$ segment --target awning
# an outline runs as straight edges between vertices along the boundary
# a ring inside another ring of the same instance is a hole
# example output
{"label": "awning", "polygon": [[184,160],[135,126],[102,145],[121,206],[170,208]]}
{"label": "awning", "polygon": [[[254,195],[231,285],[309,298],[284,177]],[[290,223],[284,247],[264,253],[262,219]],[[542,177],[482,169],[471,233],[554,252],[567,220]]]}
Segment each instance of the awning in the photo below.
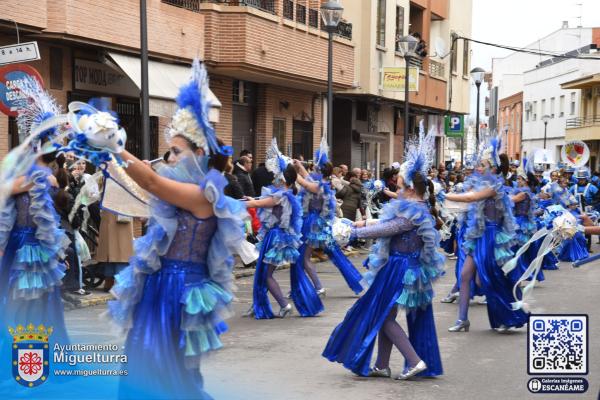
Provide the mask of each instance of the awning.
{"label": "awning", "polygon": [[[149,93],[150,97],[173,100],[177,97],[179,89],[182,85],[188,82],[190,78],[190,67],[181,65],[171,64],[155,61],[148,61]],[[137,87],[141,89],[141,62],[139,58],[118,53],[108,52],[110,58],[133,82]],[[222,104],[210,89],[207,97],[212,104],[212,106],[209,116],[210,122],[219,123],[219,112]]]}

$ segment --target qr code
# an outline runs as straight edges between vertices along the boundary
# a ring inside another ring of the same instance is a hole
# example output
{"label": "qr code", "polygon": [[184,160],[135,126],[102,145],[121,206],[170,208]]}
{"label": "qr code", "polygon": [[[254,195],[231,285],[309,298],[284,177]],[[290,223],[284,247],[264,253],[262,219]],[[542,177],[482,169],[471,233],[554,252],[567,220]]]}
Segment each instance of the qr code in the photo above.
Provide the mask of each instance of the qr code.
{"label": "qr code", "polygon": [[587,338],[588,320],[587,315],[531,315],[529,320],[528,337],[528,374],[569,374],[586,375],[588,362],[587,358],[588,342]]}

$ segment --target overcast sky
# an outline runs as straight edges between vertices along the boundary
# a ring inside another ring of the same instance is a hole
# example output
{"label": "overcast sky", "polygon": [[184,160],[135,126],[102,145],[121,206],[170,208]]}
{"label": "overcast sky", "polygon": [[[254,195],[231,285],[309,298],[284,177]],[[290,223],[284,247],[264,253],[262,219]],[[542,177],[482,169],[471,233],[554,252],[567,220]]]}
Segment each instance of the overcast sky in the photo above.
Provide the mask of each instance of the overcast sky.
{"label": "overcast sky", "polygon": [[[600,27],[600,0],[503,0],[499,1],[489,0],[473,0],[473,15],[472,38],[483,41],[506,45],[523,47],[561,28],[563,21],[568,21],[570,27],[578,27],[581,15],[581,25],[585,27]],[[473,43],[471,67],[478,66],[491,71],[491,62],[493,57],[503,57],[511,51]],[[471,97],[471,114],[475,116],[476,94],[473,86]],[[482,89],[480,112],[483,116],[485,93]]]}

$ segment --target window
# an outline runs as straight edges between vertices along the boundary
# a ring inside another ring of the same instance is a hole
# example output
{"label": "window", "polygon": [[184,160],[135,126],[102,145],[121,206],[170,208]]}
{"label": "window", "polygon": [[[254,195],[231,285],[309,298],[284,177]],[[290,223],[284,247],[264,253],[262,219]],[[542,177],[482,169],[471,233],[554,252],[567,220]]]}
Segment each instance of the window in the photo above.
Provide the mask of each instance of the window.
{"label": "window", "polygon": [[546,101],[544,98],[541,102],[541,116],[543,117],[546,113]]}
{"label": "window", "polygon": [[63,90],[63,53],[62,48],[54,47],[50,47],[50,88],[54,89]]}
{"label": "window", "polygon": [[575,114],[576,102],[576,93],[574,92],[571,93],[570,110],[570,115],[574,115]]}
{"label": "window", "polygon": [[302,24],[306,24],[306,6],[299,3],[297,3],[296,6],[296,20],[297,22]]}
{"label": "window", "polygon": [[563,95],[561,95],[559,99],[559,117],[564,117],[564,110],[565,96]]}
{"label": "window", "polygon": [[386,0],[378,0],[377,17],[377,22],[376,43],[377,45],[385,47],[385,29],[386,23],[385,25],[386,19]]}
{"label": "window", "polygon": [[285,119],[273,119],[273,137],[277,140],[278,147],[284,154],[286,151],[285,143],[286,145]]}
{"label": "window", "polygon": [[452,43],[453,43],[450,56],[451,58],[451,70],[453,74],[457,74],[457,65],[458,51],[457,46],[458,48],[458,41],[453,39]]}
{"label": "window", "polygon": [[535,101],[533,102],[532,111],[532,121],[536,121],[537,119],[537,101]]}
{"label": "window", "polygon": [[253,83],[245,81],[237,80],[233,80],[233,88],[232,99],[234,103],[241,104],[247,104],[253,103],[254,95],[253,91],[255,87]]}
{"label": "window", "polygon": [[463,40],[463,76],[469,76],[469,51],[470,49],[469,45],[469,41],[465,40]]}
{"label": "window", "polygon": [[284,18],[291,20],[295,19],[294,18],[294,4],[292,0],[284,0],[283,7],[283,14]]}
{"label": "window", "polygon": [[554,118],[555,114],[555,99],[553,96],[550,100],[550,117],[553,118]]}
{"label": "window", "polygon": [[395,37],[396,43],[396,51],[400,50],[399,46],[399,42],[400,38],[404,35],[404,8],[400,6],[397,6],[396,9],[396,39]]}
{"label": "window", "polygon": [[526,122],[529,122],[530,118],[531,111],[530,110],[526,110]]}

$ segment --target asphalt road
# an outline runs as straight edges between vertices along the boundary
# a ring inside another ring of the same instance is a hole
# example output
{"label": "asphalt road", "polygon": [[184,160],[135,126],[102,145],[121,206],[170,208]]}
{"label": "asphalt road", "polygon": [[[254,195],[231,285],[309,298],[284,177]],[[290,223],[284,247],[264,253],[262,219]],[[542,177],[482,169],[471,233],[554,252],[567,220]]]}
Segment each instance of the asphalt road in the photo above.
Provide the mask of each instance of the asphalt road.
{"label": "asphalt road", "polygon": [[[551,395],[531,394],[527,389],[527,328],[522,328],[508,334],[501,335],[490,330],[485,306],[473,302],[470,311],[471,329],[469,333],[449,333],[446,329],[456,320],[457,305],[438,303],[453,284],[453,261],[447,261],[447,273],[435,286],[434,312],[445,373],[442,377],[409,381],[400,381],[357,377],[338,364],[331,363],[322,357],[321,353],[333,328],[342,320],[347,310],[357,298],[346,286],[338,271],[328,263],[318,264],[320,276],[328,291],[324,313],[314,318],[301,318],[296,315],[284,319],[258,320],[240,317],[251,303],[252,278],[239,279],[237,297],[234,306],[237,315],[229,320],[230,331],[223,336],[224,349],[205,359],[202,366],[207,391],[217,399],[242,399],[247,400],[292,399],[484,399],[596,399],[600,388],[600,348],[596,339],[600,333],[600,261],[575,269],[563,262],[558,271],[546,271],[546,281],[538,285],[534,293],[535,301],[532,307],[535,313],[589,314],[589,376],[590,388],[585,395]],[[110,331],[107,324],[96,317],[105,307],[91,307],[67,312],[68,327],[74,341],[122,344],[123,338]],[[392,354],[391,367],[394,374],[401,372],[404,358],[395,349]],[[285,293],[289,288],[289,272],[285,270],[275,274]],[[352,258],[355,265],[360,265],[364,256]],[[404,326],[404,315],[398,315],[398,321]]]}

